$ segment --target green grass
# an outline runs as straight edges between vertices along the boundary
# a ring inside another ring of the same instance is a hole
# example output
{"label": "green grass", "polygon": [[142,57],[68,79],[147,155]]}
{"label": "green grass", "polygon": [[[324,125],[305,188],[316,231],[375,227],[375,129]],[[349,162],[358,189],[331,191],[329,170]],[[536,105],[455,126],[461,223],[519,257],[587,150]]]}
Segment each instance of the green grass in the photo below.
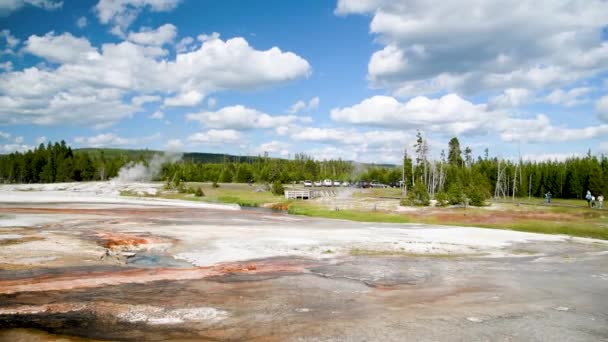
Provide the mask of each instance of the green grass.
{"label": "green grass", "polygon": [[370,212],[347,210],[330,210],[306,203],[294,202],[289,206],[288,213],[295,215],[302,215],[306,216],[348,220],[362,222],[372,222],[395,223],[410,223],[411,219],[404,215],[382,212],[378,211],[374,212]]}
{"label": "green grass", "polygon": [[349,254],[353,256],[397,256],[401,257],[422,258],[457,258],[469,256],[479,256],[483,254],[469,254],[447,253],[418,253],[396,250],[382,250],[370,249],[352,248]]}
{"label": "green grass", "polygon": [[[193,201],[200,201],[214,203],[230,203],[237,204],[248,207],[257,207],[269,203],[278,203],[285,202],[284,196],[278,196],[274,195],[269,191],[258,192],[259,185],[250,186],[246,184],[221,183],[219,188],[214,188],[211,183],[196,183],[193,182],[184,184],[188,188],[196,188],[201,187],[205,195],[202,197],[197,197],[192,194],[184,193],[166,192],[162,192],[152,197],[156,197]],[[139,196],[137,193],[130,191],[122,191],[121,196]]]}
{"label": "green grass", "polygon": [[[580,207],[588,207],[586,200],[582,199],[570,199],[552,198],[551,203],[553,205],[564,205]],[[540,205],[545,205],[544,198],[534,197],[530,198],[526,197],[517,198],[513,201],[510,196],[504,201],[508,202],[517,203],[519,202],[524,203],[532,203]],[[499,201],[503,202],[502,198]],[[547,205],[549,207],[552,205]]]}
{"label": "green grass", "polygon": [[550,222],[538,220],[528,220],[524,221],[505,224],[473,225],[484,228],[506,229],[525,232],[548,234],[561,234],[579,237],[584,237],[608,240],[608,227],[604,227],[596,222]]}

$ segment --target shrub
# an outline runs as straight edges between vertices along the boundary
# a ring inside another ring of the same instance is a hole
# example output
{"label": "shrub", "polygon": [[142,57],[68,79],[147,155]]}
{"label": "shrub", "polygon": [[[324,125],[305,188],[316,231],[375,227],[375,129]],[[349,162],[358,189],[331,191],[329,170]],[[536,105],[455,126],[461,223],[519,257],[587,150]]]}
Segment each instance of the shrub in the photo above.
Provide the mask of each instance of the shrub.
{"label": "shrub", "polygon": [[437,201],[436,206],[443,207],[448,205],[449,203],[448,195],[447,194],[443,192],[440,192],[435,195],[435,200]]}
{"label": "shrub", "polygon": [[420,206],[430,206],[430,197],[425,185],[421,182],[418,182],[408,194],[408,198],[401,201],[401,205]]}
{"label": "shrub", "polygon": [[219,188],[220,186],[217,181],[213,181],[212,186],[214,188]]}
{"label": "shrub", "polygon": [[195,190],[194,195],[197,197],[204,197],[205,195],[202,189],[202,187],[199,187]]}
{"label": "shrub", "polygon": [[456,205],[464,203],[464,192],[460,183],[453,183],[448,187],[447,194],[449,204]]}
{"label": "shrub", "polygon": [[283,184],[279,181],[275,181],[272,185],[271,192],[275,195],[283,195],[284,193],[284,189]]}
{"label": "shrub", "polygon": [[485,200],[490,197],[489,196],[483,188],[479,186],[471,185],[467,190],[467,197],[470,199],[469,204],[473,206],[484,206],[485,204]]}

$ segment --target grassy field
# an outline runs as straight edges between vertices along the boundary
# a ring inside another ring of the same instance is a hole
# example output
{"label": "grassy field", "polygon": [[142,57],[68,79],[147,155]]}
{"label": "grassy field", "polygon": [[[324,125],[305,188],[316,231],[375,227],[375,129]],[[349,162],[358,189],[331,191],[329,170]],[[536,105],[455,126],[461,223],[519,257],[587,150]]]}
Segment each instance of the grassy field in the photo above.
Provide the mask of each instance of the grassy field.
{"label": "grassy field", "polygon": [[408,216],[399,214],[376,211],[365,211],[343,210],[332,210],[321,207],[312,202],[295,201],[289,205],[288,214],[335,219],[340,219],[363,222],[403,223],[411,223],[412,221]]}
{"label": "grassy field", "polygon": [[[254,185],[226,183],[214,188],[211,183],[187,183],[188,187],[194,188],[201,187],[205,193],[205,197],[196,197],[192,194],[185,194],[170,192],[160,194],[159,197],[217,203],[234,203],[249,207],[269,206],[288,210],[289,214],[367,222],[400,223],[420,223],[501,229],[550,234],[564,234],[572,236],[596,238],[608,240],[608,210],[586,209],[586,202],[578,200],[566,200],[554,199],[552,205],[543,205],[543,199],[519,199],[514,202],[502,201],[495,203],[490,207],[479,208],[471,207],[465,209],[460,207],[436,208],[420,208],[413,211],[399,212],[354,209],[342,210],[331,209],[315,201],[286,201],[284,196],[277,196],[266,190],[260,185]],[[401,189],[366,189],[362,191],[358,189],[352,194],[353,198],[368,201],[385,197],[398,197]]]}
{"label": "grassy field", "polygon": [[269,191],[259,191],[262,186],[258,185],[254,185],[250,186],[246,184],[224,183],[219,184],[219,188],[214,188],[211,183],[187,183],[186,186],[194,188],[201,187],[205,195],[204,197],[196,197],[191,194],[172,194],[171,198],[191,200],[196,200],[215,203],[235,203],[242,206],[257,207],[269,203],[276,203],[285,201],[284,196],[278,196],[274,195]]}

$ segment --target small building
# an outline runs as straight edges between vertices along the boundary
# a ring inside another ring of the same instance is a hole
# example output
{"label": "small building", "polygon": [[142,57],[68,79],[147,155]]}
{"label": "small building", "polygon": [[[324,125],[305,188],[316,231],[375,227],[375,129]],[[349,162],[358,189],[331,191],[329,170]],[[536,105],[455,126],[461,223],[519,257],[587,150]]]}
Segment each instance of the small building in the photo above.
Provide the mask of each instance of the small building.
{"label": "small building", "polygon": [[284,194],[286,199],[314,199],[316,196],[316,191],[312,190],[285,190]]}

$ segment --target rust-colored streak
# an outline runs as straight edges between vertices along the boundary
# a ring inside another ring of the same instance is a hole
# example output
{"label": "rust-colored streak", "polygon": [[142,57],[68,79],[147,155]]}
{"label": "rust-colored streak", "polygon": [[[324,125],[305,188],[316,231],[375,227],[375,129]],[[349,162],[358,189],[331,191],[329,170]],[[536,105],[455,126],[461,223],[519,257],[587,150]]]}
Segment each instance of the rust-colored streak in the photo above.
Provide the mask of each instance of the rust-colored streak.
{"label": "rust-colored streak", "polygon": [[112,249],[117,248],[129,246],[137,247],[142,245],[146,245],[163,242],[157,239],[130,234],[120,233],[115,233],[105,232],[103,233],[98,233],[95,235],[101,239],[100,243],[103,247]]}
{"label": "rust-colored streak", "polygon": [[260,261],[255,264],[250,263],[246,264],[234,263],[217,265],[209,267],[179,268],[133,269],[114,272],[93,272],[89,273],[77,272],[50,277],[46,276],[12,280],[0,280],[0,294],[10,294],[24,292],[55,291],[98,287],[131,283],[144,283],[168,280],[189,280],[202,279],[236,273],[255,274],[298,273],[304,272],[309,267],[316,266],[316,264],[304,261],[268,259]]}

